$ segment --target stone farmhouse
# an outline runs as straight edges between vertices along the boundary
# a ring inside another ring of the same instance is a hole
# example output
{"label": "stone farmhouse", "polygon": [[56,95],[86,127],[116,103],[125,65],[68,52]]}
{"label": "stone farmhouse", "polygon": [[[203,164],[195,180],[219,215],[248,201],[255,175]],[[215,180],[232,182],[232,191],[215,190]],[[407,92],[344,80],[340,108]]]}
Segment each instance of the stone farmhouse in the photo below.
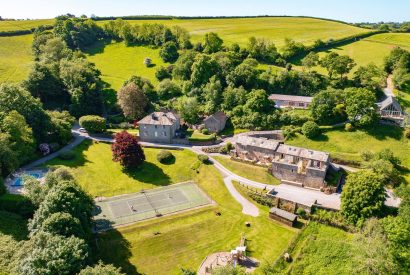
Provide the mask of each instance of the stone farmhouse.
{"label": "stone farmhouse", "polygon": [[284,183],[318,189],[325,186],[325,178],[330,162],[329,154],[324,152],[311,150],[303,148],[286,145],[279,141],[265,138],[246,136],[239,136],[236,141],[235,145],[235,149],[231,151],[231,156],[241,160],[269,166],[269,171],[276,177],[280,179]]}
{"label": "stone farmhouse", "polygon": [[384,100],[378,103],[377,104],[378,110],[380,114],[381,117],[384,118],[396,120],[400,120],[404,118],[404,113],[399,103],[394,97],[390,96]]}
{"label": "stone farmhouse", "polygon": [[302,96],[287,95],[281,94],[271,94],[269,97],[270,100],[275,102],[275,107],[280,108],[292,108],[307,109],[311,103],[313,98],[312,97]]}
{"label": "stone farmhouse", "polygon": [[148,115],[139,121],[138,122],[139,128],[139,132],[140,140],[144,142],[171,143],[173,138],[174,138],[177,131],[180,127],[180,118],[176,113],[168,111],[170,112],[155,112]]}
{"label": "stone farmhouse", "polygon": [[226,124],[227,118],[226,114],[224,112],[220,111],[213,114],[204,119],[204,124],[205,128],[212,132],[218,133],[224,129]]}

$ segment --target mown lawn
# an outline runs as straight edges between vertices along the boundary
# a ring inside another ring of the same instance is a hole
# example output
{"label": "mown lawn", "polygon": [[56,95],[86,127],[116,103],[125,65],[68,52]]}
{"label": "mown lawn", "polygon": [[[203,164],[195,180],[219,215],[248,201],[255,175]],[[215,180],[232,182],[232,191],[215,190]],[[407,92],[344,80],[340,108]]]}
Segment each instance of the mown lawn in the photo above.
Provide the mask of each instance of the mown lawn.
{"label": "mown lawn", "polygon": [[31,51],[31,45],[33,37],[32,35],[20,35],[22,36],[0,37],[0,83],[7,82],[19,82],[23,80],[27,77],[29,71],[33,63]]}
{"label": "mown lawn", "polygon": [[226,157],[218,156],[214,156],[214,158],[224,166],[224,167],[240,176],[245,178],[263,183],[270,184],[279,184],[280,180],[274,177],[268,173],[268,169],[263,167],[255,166],[253,165],[232,160]]}
{"label": "mown lawn", "polygon": [[[253,36],[268,39],[275,43],[279,47],[283,46],[285,38],[290,38],[308,45],[313,44],[314,40],[321,39],[325,41],[332,39],[336,39],[360,33],[368,32],[369,30],[356,27],[345,24],[332,21],[309,18],[287,17],[266,17],[262,18],[246,18],[224,19],[196,19],[154,20],[130,20],[130,24],[156,23],[160,23],[169,26],[178,25],[188,30],[192,37],[193,42],[202,41],[204,35],[209,32],[217,32],[226,44],[238,43],[243,46],[247,44],[249,37]],[[99,21],[98,24],[103,24],[105,21]]]}
{"label": "mown lawn", "polygon": [[[218,171],[212,165],[202,165],[199,173],[194,175],[194,179],[204,191],[208,193],[217,204],[216,206],[181,214],[148,221],[100,234],[98,240],[99,248],[96,256],[109,263],[113,263],[120,266],[129,274],[133,274],[137,272],[149,274],[181,274],[180,268],[184,267],[196,271],[204,258],[209,254],[220,251],[229,251],[238,245],[242,234],[246,236],[249,255],[258,259],[262,262],[275,260],[283,251],[296,233],[297,229],[290,228],[268,219],[267,212],[263,211],[259,217],[244,216],[241,212],[241,207],[231,196],[227,190]],[[246,221],[251,222],[251,227],[244,226]],[[216,210],[220,212],[220,216],[215,215]]]}
{"label": "mown lawn", "polygon": [[[364,151],[378,152],[384,149],[390,149],[401,161],[404,166],[410,169],[410,140],[405,138],[403,134],[403,129],[394,126],[376,125],[371,129],[367,130],[357,130],[353,132],[347,132],[342,129],[331,130],[324,133],[321,136],[314,140],[308,139],[304,136],[300,134],[286,142],[287,144],[318,150],[329,152],[331,157],[344,160],[361,162],[360,154]],[[410,183],[410,173],[404,171],[404,175]]]}
{"label": "mown lawn", "polygon": [[55,20],[53,19],[39,19],[37,20],[26,20],[4,21],[0,21],[0,32],[7,31],[26,30],[30,30],[37,27],[41,25],[53,25]]}
{"label": "mown lawn", "polygon": [[64,165],[72,168],[75,175],[80,185],[89,193],[93,196],[111,196],[129,193],[137,192],[143,189],[148,189],[185,181],[192,179],[193,170],[189,167],[198,160],[196,155],[188,150],[171,150],[175,158],[175,162],[171,164],[162,164],[157,161],[156,157],[160,149],[144,148],[146,160],[142,166],[136,169],[129,171],[124,171],[119,163],[112,161],[112,153],[110,148],[110,144],[102,143],[95,143],[87,140],[74,149],[76,156],[73,160],[61,160],[57,158],[45,164],[48,166]]}
{"label": "mown lawn", "polygon": [[107,129],[107,132],[110,133],[114,134],[117,133],[124,131],[126,131],[131,134],[136,135],[140,132],[139,131],[138,129],[128,129],[114,128],[110,128],[112,129]]}
{"label": "mown lawn", "polygon": [[189,131],[188,132],[188,138],[189,140],[194,142],[197,141],[210,141],[216,138],[214,134],[204,134],[197,130],[191,131],[193,130]]}
{"label": "mown lawn", "polygon": [[283,274],[347,274],[352,274],[355,264],[352,258],[354,249],[353,235],[342,230],[328,226],[322,225],[311,221],[306,228],[297,239],[296,245],[293,251],[289,251],[293,260],[290,264],[283,263]]}
{"label": "mown lawn", "polygon": [[[159,55],[159,49],[156,49],[144,46],[126,46],[124,42],[116,43],[108,43],[103,41],[99,41],[93,46],[87,49],[86,53],[90,61],[96,64],[96,67],[102,72],[102,80],[110,84],[112,89],[118,90],[123,85],[124,81],[135,75],[149,79],[154,85],[158,83],[158,81],[155,77],[156,69],[162,66],[166,66],[169,65],[163,62]],[[146,67],[143,63],[144,59],[148,57],[152,59],[152,67]]]}

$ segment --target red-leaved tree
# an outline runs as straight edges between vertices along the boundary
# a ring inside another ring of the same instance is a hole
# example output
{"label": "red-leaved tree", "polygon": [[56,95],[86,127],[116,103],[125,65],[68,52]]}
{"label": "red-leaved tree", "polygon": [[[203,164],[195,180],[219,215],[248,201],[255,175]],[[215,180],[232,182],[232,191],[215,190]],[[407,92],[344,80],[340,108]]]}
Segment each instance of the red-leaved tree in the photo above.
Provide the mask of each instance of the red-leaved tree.
{"label": "red-leaved tree", "polygon": [[136,167],[143,163],[145,159],[145,155],[141,147],[138,142],[137,138],[125,131],[115,134],[115,141],[111,147],[113,155],[113,161],[119,161],[122,166],[126,168],[131,168]]}

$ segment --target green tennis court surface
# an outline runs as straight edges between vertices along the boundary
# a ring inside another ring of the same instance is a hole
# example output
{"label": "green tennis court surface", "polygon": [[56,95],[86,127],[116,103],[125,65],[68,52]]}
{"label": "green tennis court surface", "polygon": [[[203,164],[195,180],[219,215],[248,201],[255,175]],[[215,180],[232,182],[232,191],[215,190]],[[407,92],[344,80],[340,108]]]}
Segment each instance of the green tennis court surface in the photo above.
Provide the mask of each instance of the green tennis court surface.
{"label": "green tennis court surface", "polygon": [[193,182],[183,182],[185,183],[175,184],[170,186],[153,189],[147,191],[108,198],[96,202],[96,207],[94,217],[96,227],[95,230],[100,231],[108,229],[112,227],[135,222],[172,213],[210,204],[213,203],[204,192]]}

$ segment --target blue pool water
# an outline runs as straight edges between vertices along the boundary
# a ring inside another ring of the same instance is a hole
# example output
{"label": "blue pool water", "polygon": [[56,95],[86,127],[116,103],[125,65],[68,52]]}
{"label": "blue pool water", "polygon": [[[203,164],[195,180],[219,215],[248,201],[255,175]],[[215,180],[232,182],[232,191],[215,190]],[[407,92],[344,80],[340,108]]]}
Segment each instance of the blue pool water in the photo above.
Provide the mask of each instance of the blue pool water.
{"label": "blue pool water", "polygon": [[35,178],[36,179],[40,179],[44,177],[44,173],[40,171],[36,172],[27,172],[18,176],[11,185],[12,186],[23,186],[24,184],[23,178],[26,176],[30,176]]}

